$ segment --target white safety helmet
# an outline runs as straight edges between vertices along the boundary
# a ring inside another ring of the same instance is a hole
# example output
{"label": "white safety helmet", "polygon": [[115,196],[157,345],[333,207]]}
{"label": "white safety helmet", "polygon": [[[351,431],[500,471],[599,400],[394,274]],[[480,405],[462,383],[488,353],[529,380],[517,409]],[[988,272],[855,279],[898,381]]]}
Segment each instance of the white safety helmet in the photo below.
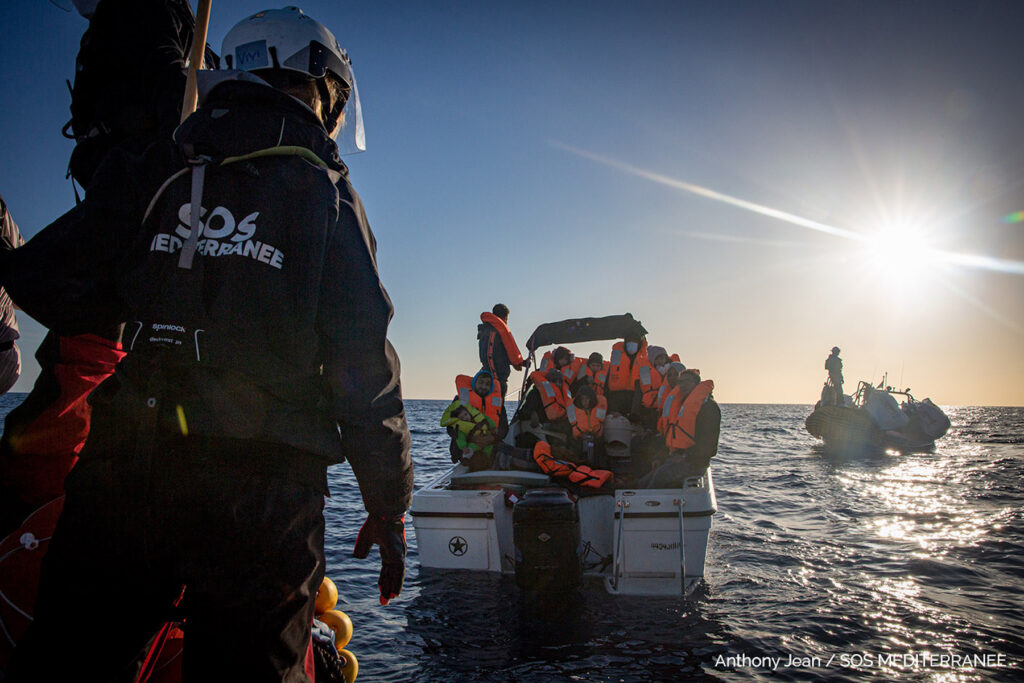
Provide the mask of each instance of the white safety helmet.
{"label": "white safety helmet", "polygon": [[295,71],[319,80],[329,72],[348,88],[349,94],[343,109],[345,123],[338,143],[341,153],[353,153],[365,150],[365,135],[358,92],[351,61],[334,36],[326,27],[303,13],[301,9],[290,6],[285,8],[261,11],[239,22],[228,32],[223,41],[221,54],[223,63],[227,68],[248,71],[267,69],[281,69]]}

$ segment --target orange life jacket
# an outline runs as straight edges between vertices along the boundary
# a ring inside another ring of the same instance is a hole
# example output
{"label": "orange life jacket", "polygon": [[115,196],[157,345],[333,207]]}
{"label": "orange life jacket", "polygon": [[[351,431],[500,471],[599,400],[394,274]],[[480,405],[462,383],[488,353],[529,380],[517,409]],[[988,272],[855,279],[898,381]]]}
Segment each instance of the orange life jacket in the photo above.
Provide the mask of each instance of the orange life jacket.
{"label": "orange life jacket", "polygon": [[712,380],[705,380],[698,384],[688,396],[680,402],[678,398],[679,393],[674,390],[676,397],[672,403],[672,408],[667,405],[671,402],[666,398],[666,411],[668,415],[665,424],[666,445],[671,449],[686,449],[694,445],[697,415],[701,407],[709,397],[714,387]]}
{"label": "orange life jacket", "polygon": [[653,408],[656,406],[657,394],[663,382],[662,376],[654,367],[648,364],[637,366],[637,373],[640,380],[640,384],[642,395],[642,405],[648,408]]}
{"label": "orange life jacket", "polygon": [[558,387],[548,380],[544,372],[538,370],[530,373],[530,378],[536,389],[540,394],[545,413],[549,421],[554,421],[566,416],[566,407],[572,403],[572,397],[565,383]]}
{"label": "orange life jacket", "polygon": [[496,427],[499,423],[499,417],[503,402],[499,383],[492,378],[492,384],[491,391],[486,397],[482,397],[473,390],[473,378],[467,375],[457,375],[456,384],[459,400],[464,405],[471,405],[479,411],[484,413],[487,417],[493,421]]}
{"label": "orange life jacket", "polygon": [[647,341],[642,341],[635,356],[631,360],[625,350],[625,342],[619,342],[613,345],[609,367],[607,387],[609,391],[629,391],[633,389],[636,382],[640,382],[643,406],[654,407],[658,390],[662,381],[661,376],[652,365],[647,355]]}
{"label": "orange life jacket", "polygon": [[[559,369],[563,377],[566,387],[574,381],[581,359],[571,356],[568,364]],[[550,369],[555,367],[552,351],[548,350],[542,358],[539,370],[545,373]]]}
{"label": "orange life jacket", "polygon": [[538,441],[534,448],[533,455],[534,459],[543,472],[552,476],[566,478],[572,483],[585,487],[599,489],[614,479],[612,471],[593,469],[584,465],[580,465],[552,458],[550,445],[543,441]]}
{"label": "orange life jacket", "polygon": [[575,381],[579,381],[588,376],[593,378],[593,382],[592,387],[599,396],[603,395],[606,387],[610,364],[608,361],[602,361],[601,369],[595,374],[591,369],[585,359],[577,371],[575,377]]}
{"label": "orange life jacket", "polygon": [[678,387],[670,387],[666,381],[659,389],[657,406],[658,410],[657,431],[662,434],[665,434],[669,420],[672,414],[672,409],[674,405],[677,411],[682,400],[681,391]]}
{"label": "orange life jacket", "polygon": [[[492,313],[488,312],[483,312],[480,316],[481,321],[490,325],[498,332],[510,363],[518,370],[522,367],[524,360],[516,342],[506,322]],[[488,358],[492,357],[492,350],[489,345],[487,353]],[[493,337],[490,343],[493,344]]]}
{"label": "orange life jacket", "polygon": [[566,409],[568,419],[572,429],[573,436],[578,439],[585,435],[600,436],[603,432],[603,425],[607,412],[607,401],[604,397],[599,395],[595,406],[589,411],[585,411],[576,407],[574,403],[570,403]]}

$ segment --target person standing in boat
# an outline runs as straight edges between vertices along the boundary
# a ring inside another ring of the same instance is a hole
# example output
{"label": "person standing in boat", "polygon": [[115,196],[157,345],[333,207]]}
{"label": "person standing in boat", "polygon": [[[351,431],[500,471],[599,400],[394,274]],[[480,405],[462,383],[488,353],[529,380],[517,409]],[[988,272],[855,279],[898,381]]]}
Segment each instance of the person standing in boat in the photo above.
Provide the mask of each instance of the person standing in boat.
{"label": "person standing in boat", "polygon": [[666,400],[669,409],[664,424],[666,445],[668,449],[668,456],[663,464],[655,463],[655,469],[639,481],[639,488],[676,488],[681,486],[686,478],[700,476],[709,468],[711,458],[717,453],[721,424],[721,410],[711,394],[715,384],[710,380],[701,380],[698,370],[686,369],[679,373],[675,388]]}
{"label": "person standing in boat", "polygon": [[509,308],[502,303],[494,304],[491,313],[483,312],[480,316],[481,322],[478,326],[478,347],[481,366],[489,371],[500,387],[503,400],[499,417],[499,426],[504,433],[508,431],[508,419],[504,405],[504,398],[508,392],[508,380],[512,366],[518,371],[524,367],[524,360],[508,325]]}
{"label": "person standing in boat", "polygon": [[517,371],[523,368],[524,360],[508,325],[509,307],[499,302],[492,309],[490,313],[481,313],[477,336],[481,366],[487,369],[500,385],[503,398],[507,393],[507,383],[513,366]]}
{"label": "person standing in boat", "polygon": [[825,361],[825,369],[827,370],[834,394],[835,405],[841,406],[844,405],[843,379],[842,370],[843,364],[839,355],[840,351],[839,347],[833,347],[830,354]]}
{"label": "person standing in boat", "polygon": [[[82,680],[106,680],[125,675],[186,585],[182,606],[187,626],[183,663],[186,680],[304,680],[315,595],[325,573],[323,509],[328,465],[350,461],[368,513],[352,554],[364,559],[375,544],[380,546],[379,597],[383,605],[402,591],[406,546],[403,516],[412,497],[413,471],[396,354],[386,337],[393,307],[378,277],[374,237],[333,138],[341,131],[361,137],[358,95],[348,56],[327,28],[292,7],[258,13],[237,24],[223,40],[230,73],[214,73],[201,89],[201,107],[176,130],[176,142],[154,143],[141,158],[113,151],[101,166],[84,202],[18,249],[1,255],[0,272],[14,302],[60,335],[127,320],[131,334],[126,355],[114,375],[92,392],[92,427],[80,460],[68,478],[66,503],[43,566],[34,622],[16,652],[7,681],[63,680],[69,660]],[[75,606],[90,619],[53,657],[53,635],[67,624],[67,586],[76,586]]]}

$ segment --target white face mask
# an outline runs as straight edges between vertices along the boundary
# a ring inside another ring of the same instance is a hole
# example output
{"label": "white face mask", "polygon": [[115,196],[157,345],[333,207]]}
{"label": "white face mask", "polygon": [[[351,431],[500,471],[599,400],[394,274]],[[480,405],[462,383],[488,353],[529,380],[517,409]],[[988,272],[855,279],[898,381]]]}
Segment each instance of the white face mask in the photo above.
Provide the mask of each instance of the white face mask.
{"label": "white face mask", "polygon": [[639,348],[639,344],[636,342],[628,342],[625,344],[625,348],[628,354],[631,355],[635,354]]}
{"label": "white face mask", "polygon": [[669,364],[668,363],[656,366],[656,368],[660,374],[664,375],[667,370],[669,366]]}

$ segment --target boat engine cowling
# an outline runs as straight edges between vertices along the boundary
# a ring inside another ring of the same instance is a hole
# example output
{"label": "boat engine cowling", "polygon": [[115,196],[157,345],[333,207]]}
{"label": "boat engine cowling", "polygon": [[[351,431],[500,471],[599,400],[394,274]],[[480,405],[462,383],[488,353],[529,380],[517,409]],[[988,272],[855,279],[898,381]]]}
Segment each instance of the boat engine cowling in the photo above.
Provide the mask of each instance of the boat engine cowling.
{"label": "boat engine cowling", "polygon": [[550,592],[574,588],[580,584],[582,572],[580,554],[581,538],[578,507],[563,488],[540,488],[528,490],[523,498],[516,503],[513,510],[513,538],[515,550],[515,576],[518,587],[533,592]]}
{"label": "boat engine cowling", "polygon": [[893,396],[885,391],[877,390],[868,390],[866,395],[863,407],[867,411],[875,425],[881,430],[898,430],[904,427],[909,423],[909,419],[900,409],[899,405]]}

